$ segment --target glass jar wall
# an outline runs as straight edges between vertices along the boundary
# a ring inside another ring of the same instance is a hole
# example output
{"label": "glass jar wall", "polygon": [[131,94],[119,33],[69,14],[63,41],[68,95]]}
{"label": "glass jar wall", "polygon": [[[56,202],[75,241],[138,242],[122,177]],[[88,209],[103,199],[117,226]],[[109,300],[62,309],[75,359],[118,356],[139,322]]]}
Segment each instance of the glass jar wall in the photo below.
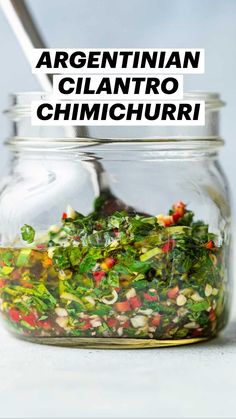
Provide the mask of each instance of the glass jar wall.
{"label": "glass jar wall", "polygon": [[16,134],[7,141],[13,157],[11,170],[0,196],[0,282],[1,316],[9,330],[19,337],[41,343],[94,347],[144,347],[186,344],[212,338],[225,326],[228,317],[230,288],[230,212],[228,187],[218,161],[218,149],[223,143],[218,134],[218,109],[221,104],[217,95],[206,95],[206,129],[184,127],[183,132],[175,131],[152,139],[78,139],[46,136],[39,128],[33,129],[28,122],[29,110],[25,107],[16,106],[10,111]]}

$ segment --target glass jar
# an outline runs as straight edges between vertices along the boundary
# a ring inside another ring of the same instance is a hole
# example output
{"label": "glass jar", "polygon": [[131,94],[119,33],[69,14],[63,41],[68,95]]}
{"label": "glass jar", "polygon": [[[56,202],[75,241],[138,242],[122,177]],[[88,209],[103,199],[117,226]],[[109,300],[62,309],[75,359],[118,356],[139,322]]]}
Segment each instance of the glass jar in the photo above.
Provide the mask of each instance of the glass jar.
{"label": "glass jar", "polygon": [[157,136],[151,138],[101,139],[71,137],[60,128],[31,127],[29,101],[37,95],[18,95],[13,97],[14,105],[8,112],[13,124],[13,134],[6,143],[12,154],[11,168],[2,188],[0,199],[0,282],[1,316],[10,331],[23,339],[40,343],[92,347],[126,347],[137,348],[179,345],[197,342],[212,338],[227,324],[229,308],[231,266],[230,255],[230,201],[227,183],[218,160],[218,150],[224,144],[218,133],[219,108],[223,105],[217,94],[192,93],[186,96],[206,100],[206,125],[202,127],[156,127]]}

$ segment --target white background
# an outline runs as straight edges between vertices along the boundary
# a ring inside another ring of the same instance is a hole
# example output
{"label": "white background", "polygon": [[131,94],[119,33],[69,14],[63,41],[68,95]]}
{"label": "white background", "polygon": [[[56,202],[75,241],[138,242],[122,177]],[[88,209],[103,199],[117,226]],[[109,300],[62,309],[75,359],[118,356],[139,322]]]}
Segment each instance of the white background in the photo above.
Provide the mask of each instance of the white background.
{"label": "white background", "polygon": [[[220,92],[227,105],[222,111],[222,134],[226,141],[226,147],[221,153],[223,166],[230,180],[234,196],[236,196],[235,171],[235,162],[236,140],[235,135],[236,97],[236,0],[230,0],[83,0],[29,0],[29,4],[44,34],[49,47],[74,48],[97,48],[101,47],[118,48],[124,47],[141,48],[205,48],[206,54],[206,73],[202,75],[185,75],[185,90],[197,90],[216,91]],[[7,106],[9,92],[29,90],[38,90],[39,86],[4,17],[0,10],[0,50],[1,54],[0,79],[0,114]],[[6,117],[0,115],[1,136],[0,147],[0,164],[2,169],[6,160],[2,145],[4,139],[9,132]],[[100,129],[93,127],[91,131],[92,136],[108,134],[112,128]],[[139,137],[148,133],[147,129],[139,127],[138,132]]]}

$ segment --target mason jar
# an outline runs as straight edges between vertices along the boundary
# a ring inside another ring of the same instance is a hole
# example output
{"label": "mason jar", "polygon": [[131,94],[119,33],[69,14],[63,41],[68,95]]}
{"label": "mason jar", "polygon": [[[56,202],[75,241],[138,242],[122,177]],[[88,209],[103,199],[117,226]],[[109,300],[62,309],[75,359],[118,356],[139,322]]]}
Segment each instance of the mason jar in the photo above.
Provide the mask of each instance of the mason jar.
{"label": "mason jar", "polygon": [[133,348],[156,347],[188,344],[213,338],[225,327],[228,317],[231,290],[230,229],[230,199],[228,185],[218,159],[218,153],[224,142],[219,135],[219,110],[223,103],[216,93],[193,93],[185,95],[190,99],[203,99],[206,103],[206,122],[204,127],[156,127],[156,136],[139,138],[78,138],[62,128],[33,127],[30,122],[30,100],[45,96],[41,94],[20,94],[12,96],[13,104],[7,112],[12,124],[12,134],[5,143],[11,154],[9,172],[2,182],[0,201],[0,286],[1,316],[5,325],[16,336],[32,342],[58,345],[114,348]]}

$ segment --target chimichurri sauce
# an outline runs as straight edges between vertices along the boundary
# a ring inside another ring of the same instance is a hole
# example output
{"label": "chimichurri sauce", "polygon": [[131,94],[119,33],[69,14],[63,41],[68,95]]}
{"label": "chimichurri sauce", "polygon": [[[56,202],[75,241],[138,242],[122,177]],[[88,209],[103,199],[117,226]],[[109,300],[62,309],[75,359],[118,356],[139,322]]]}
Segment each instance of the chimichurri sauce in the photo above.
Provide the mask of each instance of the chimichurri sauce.
{"label": "chimichurri sauce", "polygon": [[208,226],[200,221],[195,221],[193,212],[188,210],[182,202],[174,204],[168,215],[153,217],[118,212],[106,217],[97,212],[84,216],[71,209],[67,213],[63,213],[60,225],[51,226],[47,234],[40,239],[32,227],[26,224],[21,230],[22,238],[26,244],[21,248],[0,248],[0,290],[1,312],[11,329],[24,336],[91,337],[110,337],[162,339],[184,339],[200,337],[212,337],[223,327],[227,319],[227,302],[228,296],[226,275],[224,271],[224,242],[215,235],[208,231]]}

